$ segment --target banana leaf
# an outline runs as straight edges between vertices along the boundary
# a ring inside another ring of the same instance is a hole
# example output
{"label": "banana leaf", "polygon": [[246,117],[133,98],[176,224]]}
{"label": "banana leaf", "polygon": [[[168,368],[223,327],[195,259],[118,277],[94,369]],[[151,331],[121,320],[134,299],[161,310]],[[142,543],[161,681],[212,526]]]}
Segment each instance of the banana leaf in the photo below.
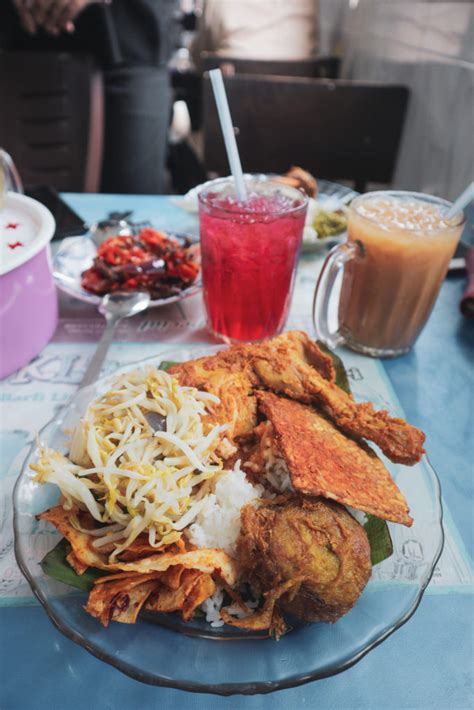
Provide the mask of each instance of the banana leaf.
{"label": "banana leaf", "polygon": [[321,341],[317,341],[318,347],[325,353],[331,357],[335,371],[336,378],[335,383],[343,390],[348,394],[351,394],[350,386],[347,374],[343,363],[340,357],[332,351],[325,345]]}
{"label": "banana leaf", "polygon": [[66,558],[71,550],[70,544],[63,538],[41,561],[40,566],[45,574],[65,584],[88,592],[92,589],[95,579],[109,573],[93,568],[88,568],[82,575],[78,575],[68,562]]}
{"label": "banana leaf", "polygon": [[176,364],[179,364],[175,361],[169,361],[165,360],[159,363],[158,369],[160,369],[166,371]]}
{"label": "banana leaf", "polygon": [[393,551],[393,545],[388,527],[386,521],[377,517],[367,513],[366,516],[367,519],[363,526],[366,532],[369,542],[371,553],[371,562],[373,566],[383,561],[392,555]]}

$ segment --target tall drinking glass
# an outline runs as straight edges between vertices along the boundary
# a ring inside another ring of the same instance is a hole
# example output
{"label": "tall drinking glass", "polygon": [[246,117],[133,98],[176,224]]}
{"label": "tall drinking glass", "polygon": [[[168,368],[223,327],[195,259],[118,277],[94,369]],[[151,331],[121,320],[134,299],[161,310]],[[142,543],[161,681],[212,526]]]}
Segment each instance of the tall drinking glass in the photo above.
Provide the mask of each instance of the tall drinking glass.
{"label": "tall drinking glass", "polygon": [[238,341],[256,341],[274,336],[282,330],[287,317],[301,242],[308,200],[299,190],[274,182],[264,176],[245,176],[248,198],[244,203],[237,200],[233,178],[225,178],[212,181],[199,193],[200,232],[204,297],[209,326],[214,334],[227,342]]}
{"label": "tall drinking glass", "polygon": [[[357,351],[376,357],[392,357],[405,353],[411,348],[429,317],[463,228],[464,218],[462,213],[451,220],[445,217],[452,204],[437,197],[417,193],[398,191],[383,191],[364,194],[352,201],[349,212],[348,241],[332,250],[326,259],[316,288],[313,312],[316,333],[330,348],[343,344]],[[342,270],[342,281],[339,296],[334,295],[337,304],[338,320],[337,329],[330,331],[328,318],[333,289]]]}

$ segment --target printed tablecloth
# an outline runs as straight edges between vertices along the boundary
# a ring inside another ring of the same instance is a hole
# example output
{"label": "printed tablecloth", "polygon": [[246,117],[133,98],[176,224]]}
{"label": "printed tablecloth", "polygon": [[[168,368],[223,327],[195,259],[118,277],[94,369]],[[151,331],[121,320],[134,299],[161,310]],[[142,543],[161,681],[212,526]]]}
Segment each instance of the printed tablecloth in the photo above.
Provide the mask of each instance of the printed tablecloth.
{"label": "printed tablecloth", "polygon": [[[0,605],[5,608],[0,617],[0,627],[8,634],[15,633],[14,654],[21,658],[28,642],[25,625],[31,618],[48,648],[58,633],[46,623],[43,610],[10,609],[37,604],[16,565],[13,552],[11,492],[25,448],[39,430],[67,401],[79,383],[104,325],[102,317],[91,307],[61,295],[60,320],[54,339],[33,362],[0,384],[1,417],[0,422],[1,467],[0,474]],[[446,440],[441,442],[443,466],[450,482],[457,474],[469,488],[469,448],[472,454],[472,429],[462,436],[464,455],[456,470],[448,464],[457,460],[450,447],[449,431],[472,425],[472,403],[469,410],[469,386],[472,394],[472,377],[467,359],[472,351],[472,338],[465,334],[465,323],[459,320],[459,326],[444,350],[454,352],[458,373],[452,374],[440,361],[434,373],[419,368],[433,367],[433,358],[425,356],[422,337],[412,353],[386,365],[345,350],[342,354],[356,398],[360,391],[369,392],[376,405],[403,414],[392,384],[398,387],[408,418],[428,431],[428,450],[431,455],[430,429],[440,416],[447,417]],[[163,309],[155,309],[121,323],[103,372],[110,372],[124,365],[186,343],[209,343],[201,297],[197,296]],[[472,560],[465,546],[472,543],[472,530],[466,522],[466,510],[459,516],[459,502],[455,497],[454,514],[445,496],[444,503],[445,548],[421,606],[428,612],[430,596],[443,598],[439,605],[458,604],[460,616],[473,607],[474,578]],[[155,226],[196,234],[197,219],[174,207],[169,198],[147,197],[81,196],[69,196],[70,204],[90,222],[117,208],[133,208],[136,219],[149,219]],[[366,687],[359,685],[352,695],[348,689],[346,674],[293,691],[285,691],[257,703],[259,707],[307,702],[322,707],[374,707],[380,698],[379,689],[374,692],[373,677]],[[101,664],[61,637],[60,643],[79,665],[77,671],[87,684],[84,699],[91,693],[89,680],[107,684],[113,679],[121,688],[139,687],[144,702],[176,702],[176,707],[202,707],[196,696],[141,686]],[[313,289],[322,258],[307,256],[300,261],[288,327],[313,331],[310,314]],[[395,539],[396,554],[385,576],[380,572],[380,579],[411,580],[423,565],[423,552],[419,543],[411,538],[407,529],[401,528],[399,538]],[[0,674],[6,674],[0,686],[0,708],[40,707],[21,687],[14,689],[9,675],[6,648],[3,643],[0,660]],[[371,668],[374,654],[381,653],[388,660],[399,645],[396,636],[408,634],[407,653],[421,665],[423,652],[434,662],[431,651],[420,646],[415,634],[410,631],[413,619],[405,632],[401,631],[361,663],[366,670]],[[418,397],[430,399],[424,388],[441,391],[439,385],[449,389],[449,382],[436,383],[429,379],[449,377],[461,379],[468,391],[458,392],[455,400],[443,403],[444,416],[437,401],[437,410],[428,411]],[[464,674],[464,689],[457,685],[454,694],[461,704],[449,706],[461,708],[468,700],[472,666],[472,639],[451,639],[447,627],[438,632],[451,645],[462,643],[464,650]],[[435,314],[427,328],[430,344],[435,343],[441,358],[443,349],[435,333],[446,328],[438,312],[461,286],[456,280],[444,285]],[[414,678],[400,689],[398,699],[388,692],[384,704],[388,707],[422,707],[423,694],[409,689]],[[49,687],[36,666],[34,679],[42,688],[41,699],[53,698],[58,677],[52,674]],[[99,707],[131,707],[114,692]],[[331,704],[332,692],[320,693],[331,684],[341,689],[340,705]],[[245,703],[252,707],[256,699],[234,699],[233,707]],[[82,707],[77,700],[69,696],[66,704],[57,707]],[[446,707],[450,697],[447,692],[436,707]],[[436,612],[428,622],[432,629],[437,623]],[[227,701],[212,698],[206,707]],[[446,689],[454,679],[445,675]],[[74,685],[68,675],[66,687]],[[387,678],[388,668],[381,677]]]}

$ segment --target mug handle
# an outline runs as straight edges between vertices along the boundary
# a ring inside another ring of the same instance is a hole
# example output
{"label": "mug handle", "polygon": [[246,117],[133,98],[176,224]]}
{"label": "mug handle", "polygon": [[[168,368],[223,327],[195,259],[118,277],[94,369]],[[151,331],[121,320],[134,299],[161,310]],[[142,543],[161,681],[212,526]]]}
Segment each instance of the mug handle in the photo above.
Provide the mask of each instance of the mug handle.
{"label": "mug handle", "polygon": [[313,323],[317,336],[321,340],[331,349],[335,348],[345,342],[345,338],[339,327],[339,322],[336,329],[332,331],[329,328],[328,317],[332,293],[336,279],[344,265],[353,259],[364,256],[365,249],[362,243],[357,240],[345,242],[336,246],[328,253],[317,281],[314,294],[312,311]]}
{"label": "mug handle", "polygon": [[3,172],[5,177],[5,192],[8,185],[10,190],[17,193],[24,194],[23,185],[20,176],[10,155],[4,150],[0,148],[0,168]]}

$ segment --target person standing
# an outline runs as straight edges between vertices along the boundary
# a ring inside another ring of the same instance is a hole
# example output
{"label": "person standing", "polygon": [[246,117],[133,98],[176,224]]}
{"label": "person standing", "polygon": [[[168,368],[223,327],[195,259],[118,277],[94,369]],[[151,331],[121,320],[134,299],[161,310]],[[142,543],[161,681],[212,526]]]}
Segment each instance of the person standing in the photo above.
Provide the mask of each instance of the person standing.
{"label": "person standing", "polygon": [[101,188],[103,192],[152,194],[164,191],[168,131],[172,99],[167,64],[173,50],[176,36],[175,19],[176,0],[36,0],[0,0],[0,49],[50,51],[83,51],[93,54],[104,73],[105,107],[104,153]]}
{"label": "person standing", "polygon": [[301,60],[314,58],[318,54],[319,34],[319,0],[205,0],[202,14],[198,27],[198,35],[192,51],[198,65],[200,52],[205,51],[220,55],[240,59],[283,60]]}

